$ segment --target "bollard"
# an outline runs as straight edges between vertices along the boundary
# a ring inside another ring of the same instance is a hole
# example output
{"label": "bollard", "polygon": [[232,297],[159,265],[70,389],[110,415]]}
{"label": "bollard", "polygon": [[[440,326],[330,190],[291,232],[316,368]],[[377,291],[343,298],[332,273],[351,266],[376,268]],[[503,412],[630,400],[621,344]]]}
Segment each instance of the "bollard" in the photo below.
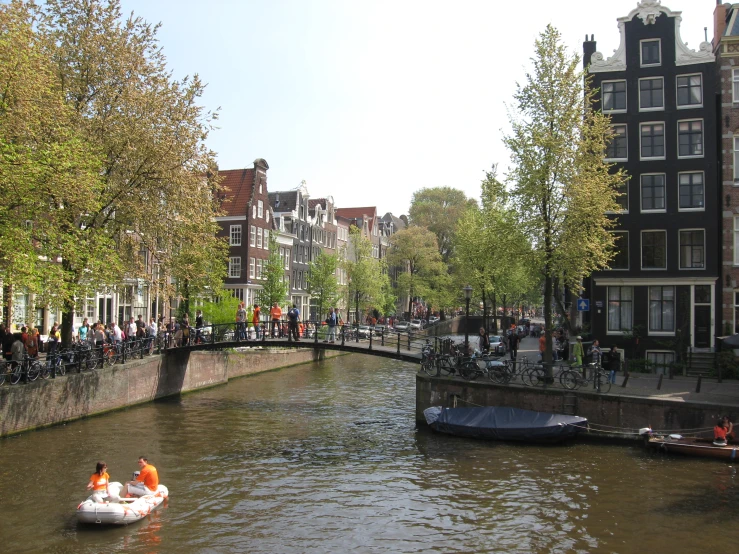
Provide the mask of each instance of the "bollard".
{"label": "bollard", "polygon": [[341,333],[341,346],[343,347],[345,344],[345,328],[346,327],[342,326]]}
{"label": "bollard", "polygon": [[381,330],[381,346],[384,346],[384,341],[385,335],[384,330],[385,329]]}
{"label": "bollard", "polygon": [[409,331],[408,335],[407,346],[408,351],[412,350],[411,349],[411,336]]}
{"label": "bollard", "polygon": [[660,374],[657,386],[657,390],[660,390],[661,388],[662,383],[664,375],[662,374]]}
{"label": "bollard", "polygon": [[400,333],[398,333],[397,336],[397,353],[399,356],[400,352]]}
{"label": "bollard", "polygon": [[696,387],[696,393],[699,393],[701,389],[702,375],[699,375]]}
{"label": "bollard", "polygon": [[621,388],[625,388],[629,378],[630,374],[629,372],[625,372],[624,376],[624,380],[621,386],[623,387]]}
{"label": "bollard", "polygon": [[373,336],[373,332],[370,328],[369,335],[369,349],[371,352],[372,348]]}
{"label": "bollard", "polygon": [[262,338],[262,342],[265,342],[266,340],[266,329],[264,323],[262,323],[261,326]]}

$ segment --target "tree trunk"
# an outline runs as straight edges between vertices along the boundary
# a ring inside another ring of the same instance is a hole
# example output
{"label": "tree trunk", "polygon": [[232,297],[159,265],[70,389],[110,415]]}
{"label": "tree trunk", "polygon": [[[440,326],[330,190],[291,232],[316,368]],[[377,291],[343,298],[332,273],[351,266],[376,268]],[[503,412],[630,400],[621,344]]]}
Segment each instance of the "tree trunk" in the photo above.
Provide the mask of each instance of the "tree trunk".
{"label": "tree trunk", "polygon": [[73,300],[66,300],[63,306],[61,328],[61,347],[66,348],[72,344],[73,336],[73,325],[75,304]]}
{"label": "tree trunk", "polygon": [[544,281],[544,322],[545,344],[545,350],[543,359],[549,380],[553,378],[552,363],[552,306],[552,293],[553,281],[547,270]]}
{"label": "tree trunk", "polygon": [[493,324],[493,330],[496,335],[498,334],[497,311],[497,306],[496,293],[497,292],[493,291],[492,296],[492,302]]}

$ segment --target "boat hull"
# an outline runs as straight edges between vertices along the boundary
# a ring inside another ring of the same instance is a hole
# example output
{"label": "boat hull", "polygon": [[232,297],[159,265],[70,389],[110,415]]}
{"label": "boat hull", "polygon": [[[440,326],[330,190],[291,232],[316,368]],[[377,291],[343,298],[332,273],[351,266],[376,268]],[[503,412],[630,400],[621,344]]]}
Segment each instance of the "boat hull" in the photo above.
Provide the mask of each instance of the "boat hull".
{"label": "boat hull", "polygon": [[581,431],[587,428],[587,418],[503,407],[448,408],[432,407],[424,411],[427,422],[434,431],[469,438],[496,440],[534,442],[558,442],[573,438]]}
{"label": "boat hull", "polygon": [[715,446],[710,439],[700,439],[686,438],[676,439],[668,437],[650,437],[646,443],[649,448],[673,454],[677,454],[698,457],[703,457],[733,461],[739,459],[739,445],[733,444],[729,444],[725,446]]}
{"label": "boat hull", "polygon": [[92,495],[80,504],[77,509],[77,518],[80,523],[107,525],[127,525],[143,519],[164,502],[168,495],[168,489],[163,485],[159,485],[155,494],[131,498],[117,498],[122,486],[119,482],[110,482],[109,487],[113,500],[103,503],[95,501]]}

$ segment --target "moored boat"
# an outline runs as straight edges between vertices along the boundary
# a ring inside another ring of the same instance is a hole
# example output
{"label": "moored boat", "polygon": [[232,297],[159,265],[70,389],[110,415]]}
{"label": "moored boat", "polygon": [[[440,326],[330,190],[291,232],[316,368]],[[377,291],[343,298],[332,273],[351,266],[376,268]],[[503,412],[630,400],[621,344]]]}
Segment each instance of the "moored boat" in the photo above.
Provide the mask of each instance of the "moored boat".
{"label": "moored boat", "polygon": [[722,444],[707,438],[685,437],[678,434],[666,435],[664,436],[645,433],[647,447],[664,452],[691,456],[715,458],[730,461],[736,460],[739,456],[738,450],[739,445],[730,443],[726,444]]}
{"label": "moored boat", "polygon": [[126,525],[138,521],[148,515],[162,503],[168,496],[168,489],[163,485],[159,485],[155,494],[145,495],[140,497],[120,498],[119,494],[123,487],[119,482],[109,482],[110,500],[106,502],[97,501],[95,493],[77,506],[77,518],[80,523],[89,523],[107,525]]}
{"label": "moored boat", "polygon": [[581,431],[587,429],[588,421],[583,417],[527,410],[508,407],[480,407],[446,408],[438,406],[424,410],[424,415],[429,426],[435,431],[465,437],[487,439],[538,442],[558,442],[574,437]]}

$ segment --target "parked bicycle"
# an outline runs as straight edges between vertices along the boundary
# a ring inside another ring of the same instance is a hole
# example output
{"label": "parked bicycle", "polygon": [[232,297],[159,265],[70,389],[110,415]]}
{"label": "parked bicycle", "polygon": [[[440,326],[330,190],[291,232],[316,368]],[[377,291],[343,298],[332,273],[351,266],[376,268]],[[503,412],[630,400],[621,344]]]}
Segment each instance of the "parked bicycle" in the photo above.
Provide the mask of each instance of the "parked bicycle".
{"label": "parked bicycle", "polygon": [[21,362],[15,361],[2,361],[0,367],[0,384],[4,383],[6,379],[12,384],[17,384],[25,373],[28,381],[35,381],[39,376],[48,377],[49,374],[39,360],[26,356]]}
{"label": "parked bicycle", "polygon": [[[571,390],[578,389],[591,384],[593,385],[593,389],[602,393],[608,393],[612,385],[608,379],[609,374],[594,363],[586,366],[574,366],[562,372],[560,376],[560,381],[564,387]],[[583,367],[586,369],[586,376],[583,376]]]}

